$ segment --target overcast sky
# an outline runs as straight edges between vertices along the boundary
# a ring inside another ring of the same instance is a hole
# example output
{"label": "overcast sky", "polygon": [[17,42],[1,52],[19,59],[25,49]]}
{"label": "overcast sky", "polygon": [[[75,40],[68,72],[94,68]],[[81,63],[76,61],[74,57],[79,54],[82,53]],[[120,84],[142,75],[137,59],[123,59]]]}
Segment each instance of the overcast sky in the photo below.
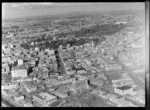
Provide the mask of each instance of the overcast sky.
{"label": "overcast sky", "polygon": [[126,9],[135,10],[144,10],[145,8],[145,4],[143,3],[135,3],[137,2],[131,3],[90,3],[92,2],[88,3],[56,3],[46,2],[32,3],[28,3],[22,2],[24,3],[2,3],[2,19],[16,18],[21,17],[29,17],[34,16],[47,15],[51,15],[64,13],[78,11],[103,11],[120,10],[128,10]]}

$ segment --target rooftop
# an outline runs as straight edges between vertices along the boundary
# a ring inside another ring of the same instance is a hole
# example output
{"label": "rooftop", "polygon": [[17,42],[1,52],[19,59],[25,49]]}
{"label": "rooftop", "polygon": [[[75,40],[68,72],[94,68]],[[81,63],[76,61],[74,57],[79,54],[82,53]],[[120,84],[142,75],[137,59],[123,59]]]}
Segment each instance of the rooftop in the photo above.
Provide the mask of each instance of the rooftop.
{"label": "rooftop", "polygon": [[124,86],[118,87],[117,88],[122,90],[126,90],[131,88],[131,86],[125,85]]}

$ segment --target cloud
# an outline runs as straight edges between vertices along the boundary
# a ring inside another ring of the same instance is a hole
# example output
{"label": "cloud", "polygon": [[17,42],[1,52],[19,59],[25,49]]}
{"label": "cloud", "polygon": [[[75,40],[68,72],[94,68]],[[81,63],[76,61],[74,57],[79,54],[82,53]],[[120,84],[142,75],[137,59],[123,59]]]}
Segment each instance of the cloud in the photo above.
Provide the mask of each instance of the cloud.
{"label": "cloud", "polygon": [[31,8],[35,7],[36,6],[40,7],[41,6],[48,6],[54,4],[50,2],[47,3],[13,3],[11,7],[17,9]]}
{"label": "cloud", "polygon": [[41,3],[41,5],[51,5],[55,3],[53,3]]}
{"label": "cloud", "polygon": [[68,6],[66,7],[70,6],[68,7],[77,6],[82,6],[91,4],[93,3],[63,3],[49,2],[41,2],[37,3],[31,2],[33,3],[12,3],[12,6],[10,7],[17,9],[32,8],[44,8],[44,7],[48,8],[50,6],[57,6],[60,7],[58,6],[63,7]]}

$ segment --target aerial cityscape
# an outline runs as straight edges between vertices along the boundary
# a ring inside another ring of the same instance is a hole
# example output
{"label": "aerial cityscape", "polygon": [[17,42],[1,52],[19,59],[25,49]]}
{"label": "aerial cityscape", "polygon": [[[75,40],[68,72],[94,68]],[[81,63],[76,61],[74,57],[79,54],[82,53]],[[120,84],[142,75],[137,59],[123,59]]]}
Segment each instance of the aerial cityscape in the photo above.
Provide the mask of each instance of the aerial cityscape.
{"label": "aerial cityscape", "polygon": [[2,3],[2,49],[1,53],[2,55],[1,86],[1,107],[145,107],[145,7],[144,3],[84,3],[51,3],[47,2],[31,3],[15,3]]}

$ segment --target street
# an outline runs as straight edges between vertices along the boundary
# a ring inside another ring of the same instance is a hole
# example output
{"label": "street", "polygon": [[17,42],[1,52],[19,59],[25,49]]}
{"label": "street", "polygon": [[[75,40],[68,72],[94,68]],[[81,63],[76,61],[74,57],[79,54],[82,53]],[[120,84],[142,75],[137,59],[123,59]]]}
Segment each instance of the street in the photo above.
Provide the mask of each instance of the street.
{"label": "street", "polygon": [[1,102],[2,104],[7,106],[8,107],[18,107],[20,105],[18,105],[11,99],[5,98],[7,97],[2,96],[2,101]]}
{"label": "street", "polygon": [[119,58],[114,56],[114,60],[115,59],[117,63],[121,65],[123,70],[124,70],[128,73],[129,77],[131,77],[135,83],[136,84],[141,87],[141,88],[145,90],[145,83],[143,81],[142,83],[138,76],[136,76],[136,75],[131,69],[127,67],[121,62]]}

